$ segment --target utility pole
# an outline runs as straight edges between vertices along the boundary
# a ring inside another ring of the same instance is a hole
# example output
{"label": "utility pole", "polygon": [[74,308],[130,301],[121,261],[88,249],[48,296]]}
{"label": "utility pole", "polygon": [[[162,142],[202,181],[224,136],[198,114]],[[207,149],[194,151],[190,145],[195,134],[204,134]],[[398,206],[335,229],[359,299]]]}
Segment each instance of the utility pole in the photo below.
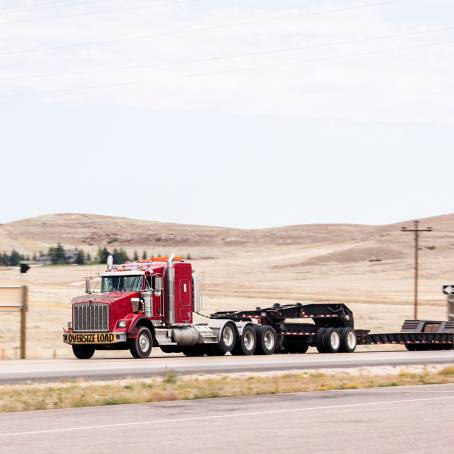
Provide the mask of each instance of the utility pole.
{"label": "utility pole", "polygon": [[414,319],[417,320],[418,318],[418,292],[419,270],[419,238],[421,232],[431,232],[433,231],[432,227],[424,228],[426,229],[419,228],[419,221],[414,221],[414,228],[410,229],[406,227],[402,227],[401,230],[403,232],[410,232],[414,233],[415,248],[414,255]]}

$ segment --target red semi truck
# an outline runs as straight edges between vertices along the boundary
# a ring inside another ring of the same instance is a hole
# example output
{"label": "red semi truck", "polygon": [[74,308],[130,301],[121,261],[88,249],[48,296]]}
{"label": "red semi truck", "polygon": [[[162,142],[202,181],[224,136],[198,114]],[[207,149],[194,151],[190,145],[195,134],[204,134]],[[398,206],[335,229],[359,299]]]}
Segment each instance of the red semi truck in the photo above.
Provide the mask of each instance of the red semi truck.
{"label": "red semi truck", "polygon": [[307,304],[275,305],[269,308],[257,308],[253,310],[219,312],[209,315],[207,323],[193,324],[193,314],[202,311],[201,284],[190,263],[173,256],[117,265],[113,265],[109,256],[106,272],[101,274],[101,288],[99,293],[92,293],[87,279],[86,295],[74,298],[72,302],[72,319],[64,330],[63,341],[71,345],[75,356],[80,359],[90,359],[96,350],[129,350],[134,358],[147,358],[155,346],[167,353],[182,353],[187,356],[223,355],[229,352],[234,355],[242,355],[284,353],[305,353],[311,345],[322,353],[353,352],[358,344],[381,344],[392,343],[403,344],[410,350],[433,349],[452,349],[453,342],[454,322],[406,320],[400,333],[371,334],[366,330],[355,330],[353,312],[344,304]]}

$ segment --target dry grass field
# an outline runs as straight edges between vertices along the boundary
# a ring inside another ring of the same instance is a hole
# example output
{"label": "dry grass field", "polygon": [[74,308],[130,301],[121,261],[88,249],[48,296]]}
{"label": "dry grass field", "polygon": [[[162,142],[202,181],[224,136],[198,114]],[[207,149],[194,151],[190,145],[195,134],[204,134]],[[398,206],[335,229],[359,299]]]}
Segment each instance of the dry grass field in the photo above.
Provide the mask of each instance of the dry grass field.
{"label": "dry grass field", "polygon": [[[411,234],[399,232],[402,224],[379,226],[345,225],[306,225],[254,230],[171,224],[82,214],[59,214],[39,217],[0,225],[0,251],[14,248],[24,253],[43,252],[60,241],[65,247],[79,247],[94,253],[99,246],[125,248],[129,252],[146,250],[156,255],[173,252],[184,255],[190,254],[195,267],[201,273],[204,283],[205,312],[234,308],[249,308],[287,302],[342,302],[348,304],[355,313],[358,327],[376,330],[398,330],[404,318],[412,318],[412,286],[413,246]],[[0,268],[0,285],[28,285],[30,289],[30,311],[28,315],[29,357],[70,356],[69,348],[61,343],[61,331],[70,316],[70,299],[83,292],[85,276],[96,276],[104,266],[66,266],[33,267],[26,275],[20,275],[16,268]],[[421,224],[433,226],[434,232],[423,235],[421,243],[421,305],[420,318],[446,319],[446,301],[441,292],[441,285],[454,282],[454,214],[423,220]],[[19,315],[0,313],[0,348],[8,358],[15,358]]]}
{"label": "dry grass field", "polygon": [[224,397],[257,396],[284,393],[359,389],[367,388],[443,384],[454,383],[454,367],[433,366],[429,367],[414,366],[405,368],[386,367],[344,371],[326,369],[304,372],[299,371],[258,374],[237,374],[206,376],[178,376],[171,372],[162,378],[148,379],[129,379],[106,382],[86,381],[17,385],[0,385],[0,412],[10,412],[94,406],[145,403],[179,400],[189,400]]}

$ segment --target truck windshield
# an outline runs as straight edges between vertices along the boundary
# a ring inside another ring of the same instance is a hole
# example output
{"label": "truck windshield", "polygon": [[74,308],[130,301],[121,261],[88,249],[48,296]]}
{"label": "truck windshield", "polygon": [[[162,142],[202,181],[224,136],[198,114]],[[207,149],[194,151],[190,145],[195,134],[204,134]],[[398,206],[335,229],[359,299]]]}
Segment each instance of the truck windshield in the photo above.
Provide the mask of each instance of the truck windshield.
{"label": "truck windshield", "polygon": [[101,292],[124,291],[140,291],[142,288],[142,275],[132,275],[124,276],[106,276],[102,277],[101,288]]}

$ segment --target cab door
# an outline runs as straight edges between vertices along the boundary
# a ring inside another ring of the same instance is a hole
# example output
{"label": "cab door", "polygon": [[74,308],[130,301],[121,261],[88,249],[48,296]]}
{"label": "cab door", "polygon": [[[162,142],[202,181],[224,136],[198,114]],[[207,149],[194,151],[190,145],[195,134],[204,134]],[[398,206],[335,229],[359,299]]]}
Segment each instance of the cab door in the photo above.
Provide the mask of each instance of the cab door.
{"label": "cab door", "polygon": [[192,323],[192,309],[191,286],[191,282],[187,279],[180,279],[179,282],[179,314],[178,312],[179,323]]}

